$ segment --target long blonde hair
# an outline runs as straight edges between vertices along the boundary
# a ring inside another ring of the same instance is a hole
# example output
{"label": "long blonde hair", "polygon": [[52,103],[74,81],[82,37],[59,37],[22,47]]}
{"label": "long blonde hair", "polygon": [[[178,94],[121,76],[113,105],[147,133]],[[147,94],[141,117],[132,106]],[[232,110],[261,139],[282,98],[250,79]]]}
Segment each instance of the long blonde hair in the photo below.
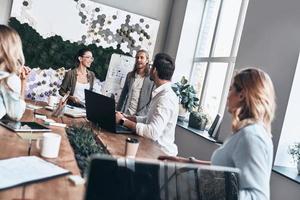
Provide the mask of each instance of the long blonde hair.
{"label": "long blonde hair", "polygon": [[19,34],[13,29],[4,25],[0,25],[0,70],[2,70],[10,73],[14,73],[18,74],[19,72],[20,67],[24,66],[25,61],[23,52],[22,47],[22,43]]}
{"label": "long blonde hair", "polygon": [[235,132],[244,125],[248,123],[262,122],[267,131],[271,134],[271,123],[274,118],[276,106],[275,99],[275,93],[273,84],[268,74],[261,70],[256,68],[247,68],[238,72],[234,77],[232,85],[236,90],[238,92],[244,91],[243,92],[244,97],[237,109],[233,112],[232,127]]}

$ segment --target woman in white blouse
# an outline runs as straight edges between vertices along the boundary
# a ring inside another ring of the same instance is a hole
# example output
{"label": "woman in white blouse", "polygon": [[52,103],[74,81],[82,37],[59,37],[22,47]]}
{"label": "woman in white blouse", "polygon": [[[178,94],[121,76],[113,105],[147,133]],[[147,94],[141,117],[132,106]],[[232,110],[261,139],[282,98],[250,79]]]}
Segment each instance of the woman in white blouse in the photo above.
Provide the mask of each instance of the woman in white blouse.
{"label": "woman in white blouse", "polygon": [[61,87],[59,91],[60,95],[64,96],[68,91],[70,92],[70,96],[68,100],[68,104],[74,105],[79,107],[83,107],[85,104],[85,99],[84,90],[86,89],[91,90],[95,90],[94,86],[95,76],[94,72],[88,70],[90,67],[94,59],[91,50],[87,48],[84,48],[79,50],[75,57],[76,67],[73,69],[68,71],[65,76],[62,82]]}
{"label": "woman in white blouse", "polygon": [[0,81],[0,119],[6,116],[11,119],[18,120],[22,117],[25,110],[26,104],[24,100],[24,97],[26,85],[26,78],[29,72],[29,68],[24,66],[25,61],[22,49],[22,43],[20,38],[17,32],[13,29],[4,25],[0,25],[0,70],[9,73],[8,77],[2,78]]}

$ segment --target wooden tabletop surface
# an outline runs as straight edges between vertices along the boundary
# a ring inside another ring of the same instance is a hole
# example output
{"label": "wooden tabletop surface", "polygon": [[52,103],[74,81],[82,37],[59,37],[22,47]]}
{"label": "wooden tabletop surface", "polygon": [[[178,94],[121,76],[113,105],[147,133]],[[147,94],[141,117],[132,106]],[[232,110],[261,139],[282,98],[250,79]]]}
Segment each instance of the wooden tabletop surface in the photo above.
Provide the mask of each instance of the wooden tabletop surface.
{"label": "wooden tabletop surface", "polygon": [[[45,200],[50,199],[69,199],[74,200],[79,199],[83,199],[85,190],[84,185],[75,186],[69,181],[67,176],[64,176],[40,182],[25,185],[1,191],[0,192],[0,199],[21,199],[25,200],[34,199],[41,199]],[[104,144],[111,155],[119,157],[120,156],[124,156],[125,152],[125,141],[127,137],[132,137],[137,138],[140,142],[139,148],[136,157],[139,158],[155,159],[160,155],[166,155],[159,147],[158,144],[149,139],[140,137],[136,135],[131,135],[110,133],[104,130],[94,129],[95,134],[97,134],[97,138]],[[29,140],[22,139],[13,132],[1,126],[0,127],[0,159],[4,159],[21,156],[33,155],[40,156],[39,152],[35,146],[35,141],[32,141],[31,145]],[[72,147],[71,147],[66,134],[65,129],[60,127],[50,126],[52,131],[61,135],[62,139],[58,158],[54,159],[44,159],[70,171],[75,175],[81,175],[75,159]],[[34,112],[45,115],[49,118],[53,119],[57,122],[66,123],[67,125],[78,124],[76,125],[85,124],[90,124],[86,118],[73,118],[67,117],[55,118],[51,117],[51,111],[43,109],[39,109],[34,111],[30,110],[26,110],[21,121],[36,121],[42,124],[42,120],[34,118]],[[29,152],[30,145],[31,147]]]}

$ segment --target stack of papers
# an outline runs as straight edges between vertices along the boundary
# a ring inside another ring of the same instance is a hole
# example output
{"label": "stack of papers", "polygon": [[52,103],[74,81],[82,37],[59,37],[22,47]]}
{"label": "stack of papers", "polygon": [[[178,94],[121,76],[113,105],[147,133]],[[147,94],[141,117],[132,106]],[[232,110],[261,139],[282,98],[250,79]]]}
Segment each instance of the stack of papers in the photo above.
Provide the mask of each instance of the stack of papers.
{"label": "stack of papers", "polygon": [[[64,114],[68,116],[75,117],[73,118],[82,117],[86,117],[86,110],[83,108],[76,107],[68,105],[66,105],[64,109]],[[51,106],[45,106],[46,109],[50,110],[54,110],[55,108]]]}
{"label": "stack of papers", "polygon": [[2,160],[0,160],[0,175],[1,179],[0,184],[0,190],[6,189],[24,184],[44,180],[42,179],[47,179],[68,174],[71,173],[67,170],[57,166],[40,158],[35,156],[25,156],[23,157],[19,157]]}

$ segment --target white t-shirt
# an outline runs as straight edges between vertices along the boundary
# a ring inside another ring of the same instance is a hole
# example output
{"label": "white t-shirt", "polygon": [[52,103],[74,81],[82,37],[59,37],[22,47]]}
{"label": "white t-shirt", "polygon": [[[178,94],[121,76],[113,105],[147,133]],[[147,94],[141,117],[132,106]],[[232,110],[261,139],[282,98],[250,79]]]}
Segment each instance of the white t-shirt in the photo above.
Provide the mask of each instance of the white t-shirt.
{"label": "white t-shirt", "polygon": [[77,97],[80,101],[81,102],[85,103],[85,95],[84,91],[85,89],[89,89],[90,87],[90,83],[84,83],[84,84],[77,81],[76,84],[73,96]]}
{"label": "white t-shirt", "polygon": [[131,99],[129,101],[128,111],[130,115],[135,115],[137,110],[140,95],[144,80],[145,77],[138,75],[140,74],[135,74],[134,83],[133,81],[132,88],[131,87],[132,91]]}

